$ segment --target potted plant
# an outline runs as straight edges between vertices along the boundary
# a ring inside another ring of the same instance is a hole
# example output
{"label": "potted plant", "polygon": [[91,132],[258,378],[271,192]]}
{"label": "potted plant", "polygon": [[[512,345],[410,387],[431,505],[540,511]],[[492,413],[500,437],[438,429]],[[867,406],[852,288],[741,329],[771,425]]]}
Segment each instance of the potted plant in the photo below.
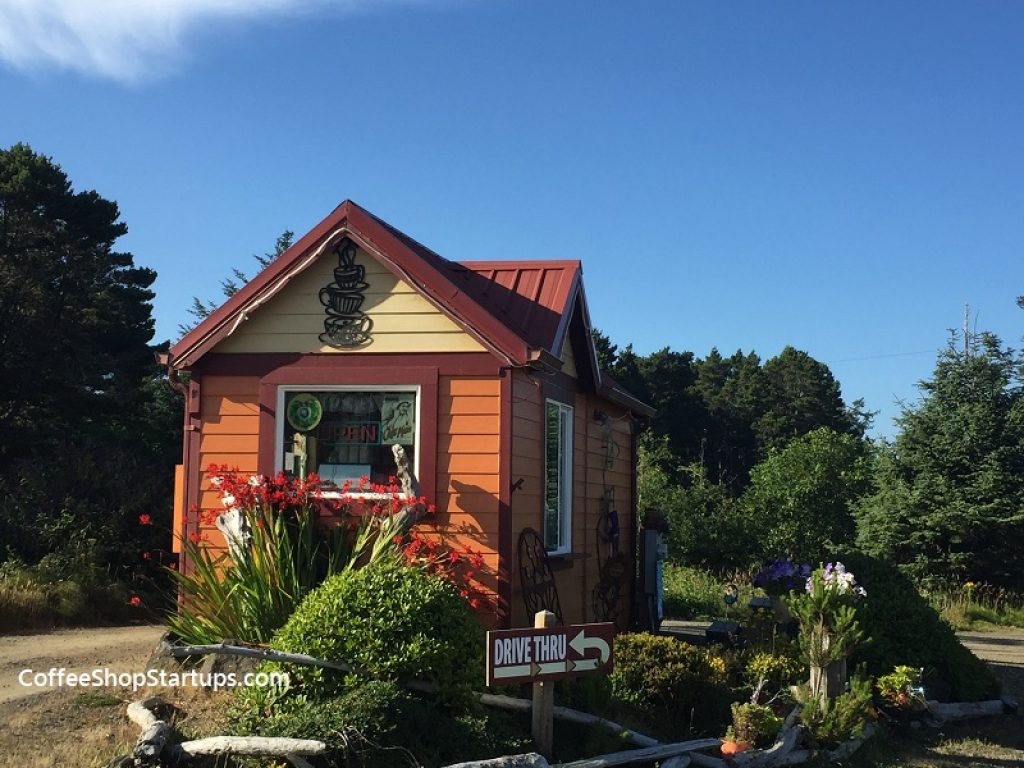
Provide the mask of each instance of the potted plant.
{"label": "potted plant", "polygon": [[732,755],[754,747],[768,746],[783,722],[768,706],[754,703],[733,703],[732,708],[732,723],[728,728],[721,749],[723,755]]}
{"label": "potted plant", "polygon": [[889,673],[878,678],[876,684],[878,709],[894,722],[901,724],[906,724],[923,714],[927,708],[922,680],[922,670],[908,666],[898,665]]}

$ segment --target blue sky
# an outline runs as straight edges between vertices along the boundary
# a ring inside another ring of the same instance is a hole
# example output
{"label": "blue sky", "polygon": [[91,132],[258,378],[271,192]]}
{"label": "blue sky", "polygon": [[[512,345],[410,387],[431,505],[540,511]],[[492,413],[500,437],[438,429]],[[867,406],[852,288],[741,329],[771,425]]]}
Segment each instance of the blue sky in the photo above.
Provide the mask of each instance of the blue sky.
{"label": "blue sky", "polygon": [[129,232],[120,245],[159,273],[155,308],[159,338],[173,338],[193,295],[213,298],[233,265],[252,271],[250,254],[267,251],[285,228],[301,234],[349,197],[451,259],[581,258],[594,322],[617,342],[647,353],[664,346],[693,352],[751,350],[768,359],[789,343],[830,364],[848,401],[860,396],[879,414],[876,434],[892,434],[897,399],[911,400],[969,301],[973,323],[1019,346],[1024,318],[1014,299],[1024,292],[1024,3],[612,2],[217,0],[0,0],[0,146],[23,141],[60,163],[76,185],[118,201]]}

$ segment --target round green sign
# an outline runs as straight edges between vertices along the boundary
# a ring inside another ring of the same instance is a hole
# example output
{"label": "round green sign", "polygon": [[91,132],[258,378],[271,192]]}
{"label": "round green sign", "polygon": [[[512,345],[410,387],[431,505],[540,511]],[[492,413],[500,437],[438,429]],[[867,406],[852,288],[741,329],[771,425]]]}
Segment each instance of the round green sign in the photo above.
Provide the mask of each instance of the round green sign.
{"label": "round green sign", "polygon": [[296,430],[302,432],[308,431],[314,428],[320,423],[323,413],[322,405],[315,395],[304,393],[295,396],[290,401],[287,408],[287,419],[290,425]]}

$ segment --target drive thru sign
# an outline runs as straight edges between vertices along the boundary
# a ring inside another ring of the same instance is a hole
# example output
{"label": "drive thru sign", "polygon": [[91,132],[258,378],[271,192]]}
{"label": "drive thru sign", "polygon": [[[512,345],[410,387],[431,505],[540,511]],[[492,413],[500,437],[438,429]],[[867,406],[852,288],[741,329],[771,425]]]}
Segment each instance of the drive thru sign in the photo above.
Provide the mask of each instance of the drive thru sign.
{"label": "drive thru sign", "polygon": [[552,680],[577,676],[595,670],[606,672],[612,667],[612,643],[616,626],[610,622],[559,627],[544,627],[491,631],[487,633],[487,685],[546,682]]}

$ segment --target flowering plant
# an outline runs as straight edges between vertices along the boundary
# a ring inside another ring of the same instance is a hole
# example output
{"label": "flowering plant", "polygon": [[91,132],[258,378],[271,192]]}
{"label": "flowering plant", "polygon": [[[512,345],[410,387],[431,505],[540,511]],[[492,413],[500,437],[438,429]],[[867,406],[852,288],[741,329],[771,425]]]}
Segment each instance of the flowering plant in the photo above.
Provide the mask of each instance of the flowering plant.
{"label": "flowering plant", "polygon": [[385,484],[371,484],[365,476],[355,483],[345,482],[337,493],[326,493],[316,474],[297,479],[280,473],[274,477],[242,474],[225,466],[209,466],[210,486],[220,492],[222,509],[193,510],[202,526],[215,526],[223,534],[227,548],[221,555],[203,544],[208,534],[191,533],[182,548],[191,567],[188,573],[174,573],[182,599],[177,612],[169,618],[168,625],[183,641],[208,644],[228,638],[257,643],[265,643],[288,618],[309,591],[333,574],[386,561],[407,561],[453,580],[468,599],[479,600],[469,587],[469,577],[453,566],[461,560],[470,565],[471,552],[461,552],[433,543],[438,559],[449,561],[445,570],[431,558],[403,556],[413,541],[411,530],[417,519],[436,510],[425,498],[404,493],[394,476]]}
{"label": "flowering plant", "polygon": [[811,567],[806,564],[798,564],[788,559],[778,559],[766,563],[755,575],[752,582],[754,586],[763,589],[768,595],[777,596],[791,593],[803,587],[811,572]]}
{"label": "flowering plant", "polygon": [[867,594],[857,583],[853,574],[847,571],[843,563],[837,562],[815,569],[807,579],[804,592],[787,600],[787,605],[799,622],[799,641],[801,650],[812,671],[812,693],[816,699],[824,695],[816,684],[815,671],[845,660],[863,636],[856,619],[856,603]]}

